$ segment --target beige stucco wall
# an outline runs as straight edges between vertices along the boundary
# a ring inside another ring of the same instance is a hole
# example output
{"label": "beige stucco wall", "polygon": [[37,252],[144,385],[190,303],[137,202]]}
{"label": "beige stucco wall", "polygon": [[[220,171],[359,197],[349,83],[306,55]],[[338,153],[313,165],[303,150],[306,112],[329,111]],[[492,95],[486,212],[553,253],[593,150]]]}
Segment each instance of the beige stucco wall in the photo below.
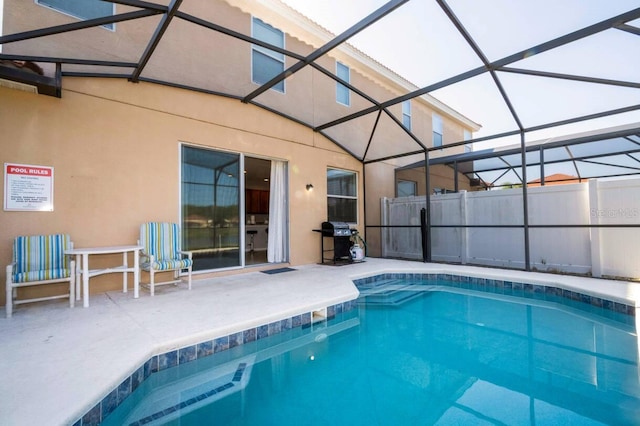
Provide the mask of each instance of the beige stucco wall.
{"label": "beige stucco wall", "polygon": [[[130,83],[123,79],[64,78],[62,100],[0,88],[0,124],[3,129],[0,156],[6,162],[51,166],[55,168],[55,211],[47,213],[23,212],[1,212],[0,260],[5,266],[11,259],[11,241],[15,235],[69,232],[77,247],[136,243],[139,223],[151,220],[179,221],[179,148],[182,143],[289,161],[290,235],[291,264],[319,262],[319,235],[311,231],[326,219],[326,168],[333,167],[359,172],[359,218],[355,227],[365,234],[365,183],[367,224],[378,225],[380,198],[395,196],[395,168],[416,161],[409,158],[366,165],[366,181],[361,163],[317,132],[258,107],[237,100],[148,83]],[[251,81],[251,44],[175,18],[144,70],[142,76],[244,97],[259,86]],[[155,17],[117,23],[115,32],[97,27],[3,45],[3,53],[138,62],[160,19]],[[270,90],[257,97],[254,101],[316,126],[372,105],[352,92],[350,107],[336,103],[336,82],[309,66],[285,80],[285,94]],[[299,17],[266,7],[266,3],[243,0],[214,1],[196,0],[184,3],[181,10],[250,36],[252,15],[286,31],[285,48],[305,56],[326,42],[312,26],[300,24]],[[410,92],[411,85],[385,69],[351,48],[341,47],[320,58],[319,64],[335,74],[336,59],[351,67],[351,83],[379,102]],[[412,132],[429,147],[432,143],[432,112],[444,118],[444,143],[462,140],[465,127],[474,126],[439,104],[420,98],[412,101]],[[8,34],[78,21],[27,0],[4,0],[4,34]],[[357,155],[363,155],[378,112],[326,131]],[[384,157],[389,149],[419,150],[420,146],[396,126],[378,126],[368,158]],[[119,288],[119,276],[112,274],[92,278],[92,292]],[[131,68],[63,66],[66,71],[85,71],[131,73]],[[369,256],[379,256],[379,232],[374,228],[366,230]],[[401,104],[388,108],[401,121]],[[137,9],[116,4],[116,14]],[[441,151],[448,156],[464,148]],[[314,192],[304,190],[307,183],[314,184]],[[287,68],[297,60],[286,58]],[[383,113],[380,120],[391,120]],[[108,258],[95,261],[114,262]]]}
{"label": "beige stucco wall", "polygon": [[[453,191],[455,188],[455,181],[454,170],[450,167],[442,165],[430,166],[430,184],[431,188],[429,193],[433,194],[434,189],[438,188]],[[425,195],[427,191],[425,190],[426,186],[425,171],[424,167],[411,169],[399,170],[396,175],[396,181],[401,180],[412,181],[417,183],[417,195]],[[462,173],[458,173],[458,189],[469,191],[474,190],[470,185],[468,179]]]}
{"label": "beige stucco wall", "polygon": [[[65,78],[62,99],[0,88],[0,125],[3,131],[0,153],[1,162],[54,166],[54,212],[0,212],[3,232],[0,241],[0,262],[4,265],[10,264],[12,240],[15,236],[64,232],[71,234],[76,247],[132,244],[137,241],[140,223],[151,220],[180,221],[179,176],[179,149],[181,142],[287,161],[289,166],[290,232],[291,265],[319,262],[319,235],[311,231],[326,220],[326,169],[333,166],[361,173],[361,163],[312,130],[254,106],[225,98],[145,83],[135,84],[122,80]],[[119,275],[110,274],[91,278],[92,293],[121,286]],[[106,257],[96,260],[96,265],[115,261]],[[314,191],[306,192],[306,183],[314,184]],[[362,213],[358,224],[364,223]]]}
{"label": "beige stucco wall", "polygon": [[[251,81],[251,44],[175,17],[141,73],[143,77],[244,97],[259,87]],[[4,53],[76,58],[88,58],[111,61],[138,62],[159,22],[158,15],[138,20],[117,22],[114,31],[98,27],[10,43],[3,46]],[[278,11],[269,9],[269,2],[264,3],[241,0],[216,1],[194,0],[183,4],[181,11],[228,28],[241,34],[251,35],[252,15],[285,32],[285,49],[302,56],[308,55],[327,41],[313,36],[321,31],[285,6],[276,4]],[[351,106],[344,106],[336,101],[336,82],[309,66],[285,79],[285,94],[271,89],[256,97],[254,101],[313,125],[318,126],[369,107],[374,104],[351,92]],[[336,73],[336,60],[350,67],[352,84],[379,103],[416,89],[411,84],[350,47],[340,47],[323,56],[316,62],[332,73]],[[30,30],[36,26],[51,26],[77,22],[75,18],[39,5],[32,1],[5,0],[4,33],[9,34]],[[434,112],[442,116],[444,123],[444,140],[449,142],[462,141],[464,125],[460,120],[435,106],[426,101],[427,97],[412,99],[412,133],[427,146],[432,146],[432,116]],[[356,155],[362,155],[377,115],[375,111],[367,116],[327,130],[331,137],[341,142]],[[378,126],[368,159],[396,154],[399,146],[411,151],[420,147],[395,125]],[[63,71],[90,71],[112,73],[132,73],[132,68],[63,66]],[[402,104],[397,104],[387,108],[397,119],[402,120]],[[140,9],[116,4],[115,13],[133,12]],[[460,147],[443,152],[435,151],[431,156],[448,155],[463,151]],[[297,59],[285,56],[285,69],[297,63]],[[382,114],[382,121],[391,122],[390,118]]]}

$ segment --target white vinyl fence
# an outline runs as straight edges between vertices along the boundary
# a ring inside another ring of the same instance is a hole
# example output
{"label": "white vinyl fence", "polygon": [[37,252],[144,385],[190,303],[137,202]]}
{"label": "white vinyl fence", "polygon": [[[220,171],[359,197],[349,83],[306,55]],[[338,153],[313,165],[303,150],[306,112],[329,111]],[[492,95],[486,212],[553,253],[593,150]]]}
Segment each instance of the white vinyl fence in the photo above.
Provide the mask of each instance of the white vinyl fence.
{"label": "white vinyl fence", "polygon": [[[564,272],[631,278],[640,278],[640,228],[592,228],[586,227],[564,228],[541,228],[531,227],[529,231],[531,268],[535,270]],[[529,226],[539,225],[640,224],[640,178],[608,181],[591,180],[587,183],[546,186],[528,188]],[[506,228],[452,228],[433,228],[431,233],[432,261],[438,261],[525,269],[524,231],[522,227]],[[523,225],[522,189],[502,190],[435,195],[431,197],[431,225]],[[382,231],[382,256],[422,260],[420,228],[420,210],[426,206],[424,196],[391,199],[382,199],[381,217]],[[413,224],[417,227],[401,227]]]}

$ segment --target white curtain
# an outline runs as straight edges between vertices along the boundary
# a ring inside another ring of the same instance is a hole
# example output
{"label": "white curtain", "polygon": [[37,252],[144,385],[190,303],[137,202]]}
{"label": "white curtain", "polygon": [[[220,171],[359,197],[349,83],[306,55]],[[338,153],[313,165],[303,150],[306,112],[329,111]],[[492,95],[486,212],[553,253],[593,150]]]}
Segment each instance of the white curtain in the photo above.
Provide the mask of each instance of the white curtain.
{"label": "white curtain", "polygon": [[287,200],[286,163],[283,161],[275,161],[271,161],[270,189],[269,212],[268,245],[267,258],[268,263],[278,263],[287,261],[287,242],[288,238],[287,213]]}

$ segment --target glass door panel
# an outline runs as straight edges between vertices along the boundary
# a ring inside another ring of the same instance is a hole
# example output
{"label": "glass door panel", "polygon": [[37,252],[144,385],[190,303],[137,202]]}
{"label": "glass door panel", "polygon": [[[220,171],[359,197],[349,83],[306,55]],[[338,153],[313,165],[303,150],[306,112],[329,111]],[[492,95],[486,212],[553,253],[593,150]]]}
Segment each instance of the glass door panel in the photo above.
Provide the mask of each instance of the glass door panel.
{"label": "glass door panel", "polygon": [[194,259],[193,271],[198,271],[241,266],[240,233],[240,155],[236,154],[186,146],[182,146],[182,190],[181,201],[182,209],[183,249],[193,251]]}

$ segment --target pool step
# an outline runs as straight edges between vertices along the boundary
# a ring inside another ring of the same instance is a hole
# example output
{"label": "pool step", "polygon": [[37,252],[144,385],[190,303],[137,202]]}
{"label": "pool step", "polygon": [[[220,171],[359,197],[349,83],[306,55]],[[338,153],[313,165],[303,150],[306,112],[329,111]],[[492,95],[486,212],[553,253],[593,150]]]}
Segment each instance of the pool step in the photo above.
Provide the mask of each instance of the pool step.
{"label": "pool step", "polygon": [[414,285],[405,280],[399,279],[391,279],[387,280],[374,282],[374,285],[363,285],[359,287],[360,295],[358,299],[358,303],[364,305],[373,305],[398,306],[420,296],[426,290],[428,290],[434,286]]}
{"label": "pool step", "polygon": [[129,414],[123,424],[131,426],[152,425],[161,425],[185,415],[190,412],[221,398],[244,389],[249,381],[255,359],[254,355],[209,369],[198,374],[186,377],[161,387],[155,388],[140,401],[133,412]]}

